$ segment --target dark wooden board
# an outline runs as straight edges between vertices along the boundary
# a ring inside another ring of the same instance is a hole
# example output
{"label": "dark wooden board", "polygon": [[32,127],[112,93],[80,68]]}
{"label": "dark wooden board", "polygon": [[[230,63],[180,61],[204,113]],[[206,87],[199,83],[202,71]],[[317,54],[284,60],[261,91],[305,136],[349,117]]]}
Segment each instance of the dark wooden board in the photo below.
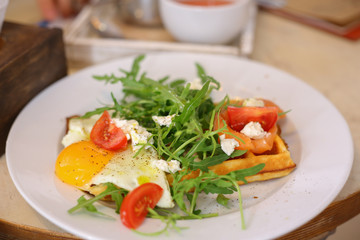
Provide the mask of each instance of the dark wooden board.
{"label": "dark wooden board", "polygon": [[61,29],[48,29],[13,23],[5,22],[0,37],[0,119],[0,155],[4,153],[6,140],[11,125],[18,114],[27,103],[42,90],[49,85],[67,74],[67,69],[64,45]]}

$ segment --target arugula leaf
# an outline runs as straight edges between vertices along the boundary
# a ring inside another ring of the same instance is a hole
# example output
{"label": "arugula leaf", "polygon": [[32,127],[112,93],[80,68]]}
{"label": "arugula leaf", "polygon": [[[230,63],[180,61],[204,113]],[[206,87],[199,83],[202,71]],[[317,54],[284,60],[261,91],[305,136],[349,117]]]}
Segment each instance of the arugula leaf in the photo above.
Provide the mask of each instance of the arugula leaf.
{"label": "arugula leaf", "polygon": [[111,110],[114,108],[108,107],[100,107],[102,108],[98,108],[93,111],[86,112],[83,116],[79,117],[83,119],[89,118],[94,115],[101,114],[106,110]]}
{"label": "arugula leaf", "polygon": [[118,212],[118,209],[121,205],[123,198],[123,197],[128,191],[121,189],[117,188],[114,184],[110,183],[106,183],[104,184],[108,187],[103,192],[93,198],[87,199],[86,200],[84,196],[81,196],[78,200],[78,204],[72,208],[67,211],[70,213],[72,213],[78,210],[83,208],[87,210],[88,211],[100,214],[104,214],[99,212],[98,212],[96,208],[93,204],[95,202],[104,198],[105,196],[110,195],[115,202],[117,207],[116,211]]}
{"label": "arugula leaf", "polygon": [[105,81],[106,84],[110,83],[113,84],[118,82],[119,80],[120,82],[120,78],[118,78],[113,74],[109,75],[104,75],[102,76],[94,75],[93,78],[99,81]]}
{"label": "arugula leaf", "polygon": [[265,166],[265,163],[261,163],[257,165],[246,169],[242,169],[233,171],[228,174],[226,174],[237,181],[243,181],[244,183],[248,183],[247,182],[245,178],[245,177],[252,176],[256,174],[262,170]]}
{"label": "arugula leaf", "polygon": [[285,115],[290,112],[292,111],[290,110],[289,110],[282,112],[278,113],[278,117]]}
{"label": "arugula leaf", "polygon": [[235,150],[231,155],[230,157],[233,158],[239,157],[246,153],[248,151],[246,150]]}
{"label": "arugula leaf", "polygon": [[216,199],[217,202],[222,205],[226,207],[228,207],[228,204],[229,198],[227,198],[222,194],[218,194],[217,198]]}
{"label": "arugula leaf", "polygon": [[203,86],[201,90],[197,92],[197,93],[193,99],[186,104],[179,118],[178,117],[179,124],[183,124],[189,120],[191,115],[194,113],[195,109],[195,108],[199,107],[208,92],[210,81],[207,81]]}
{"label": "arugula leaf", "polygon": [[[91,212],[97,212],[97,211],[96,207],[92,204],[91,203],[84,206],[84,208],[87,208],[85,209]],[[83,194],[80,198],[78,198],[77,202],[80,204],[84,204],[82,203],[86,202],[86,199],[84,195]]]}
{"label": "arugula leaf", "polygon": [[212,77],[207,75],[203,67],[198,63],[194,64],[196,65],[197,71],[198,76],[201,78],[203,84],[210,80],[212,84],[213,83],[215,85],[215,89],[219,90],[220,88],[220,83]]}
{"label": "arugula leaf", "polygon": [[230,158],[229,157],[227,154],[223,153],[224,154],[221,154],[206,158],[198,162],[194,162],[189,165],[190,169],[193,170],[199,169],[205,172],[209,171],[208,170],[208,167],[220,164],[226,160]]}
{"label": "arugula leaf", "polygon": [[[217,184],[209,183],[207,184],[206,185],[203,190],[205,193],[228,194],[232,194],[233,192],[232,190],[227,187],[218,186]],[[232,185],[233,184],[229,185],[232,186]]]}

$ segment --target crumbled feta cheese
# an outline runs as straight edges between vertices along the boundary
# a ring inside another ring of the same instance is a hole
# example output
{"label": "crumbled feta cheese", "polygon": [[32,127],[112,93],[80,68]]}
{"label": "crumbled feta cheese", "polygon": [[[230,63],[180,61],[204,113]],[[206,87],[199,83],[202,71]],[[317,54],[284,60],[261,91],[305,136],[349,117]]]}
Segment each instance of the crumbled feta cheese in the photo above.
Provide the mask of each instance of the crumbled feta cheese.
{"label": "crumbled feta cheese", "polygon": [[153,167],[157,168],[162,171],[167,172],[168,172],[169,168],[168,170],[168,166],[167,161],[160,159],[162,160],[156,160],[152,162]]}
{"label": "crumbled feta cheese", "polygon": [[176,160],[172,160],[168,162],[164,160],[160,159],[161,160],[156,160],[152,162],[153,166],[157,168],[162,171],[170,173],[174,173],[181,170],[180,166],[180,162]]}
{"label": "crumbled feta cheese", "polygon": [[235,148],[239,146],[239,144],[236,140],[231,138],[232,139],[227,139],[226,140],[225,135],[221,135],[220,138],[221,149],[229,156],[234,152]]}
{"label": "crumbled feta cheese", "polygon": [[250,98],[246,98],[248,99],[245,99],[242,105],[244,106],[251,107],[263,107],[265,106],[264,101],[260,100],[262,99]]}
{"label": "crumbled feta cheese", "polygon": [[241,134],[242,133],[247,136],[253,139],[260,139],[265,137],[268,133],[269,132],[264,131],[259,122],[249,122],[249,123],[245,125],[245,127],[241,130]]}
{"label": "crumbled feta cheese", "polygon": [[190,83],[190,89],[195,90],[199,90],[201,89],[203,85],[202,86],[201,80],[200,78],[196,78],[191,82]]}
{"label": "crumbled feta cheese", "polygon": [[[202,89],[203,85],[202,80],[200,78],[196,78],[191,82],[190,83],[190,89],[194,90],[198,90]],[[211,82],[210,85],[211,86],[217,87],[217,84],[215,82]],[[222,91],[222,88],[220,87],[219,91]]]}
{"label": "crumbled feta cheese", "polygon": [[[132,144],[132,148],[134,152],[138,151],[142,146],[143,144],[147,144],[149,139],[149,144],[153,144],[153,138],[150,138],[152,134],[145,129],[144,127],[140,126],[138,122],[135,120],[128,120],[112,119],[112,120],[116,125],[118,127],[122,129],[126,135],[127,139],[131,139]],[[147,149],[150,147],[149,145],[144,148]]]}
{"label": "crumbled feta cheese", "polygon": [[174,173],[181,170],[180,163],[179,161],[175,160],[171,160],[168,162],[169,170],[170,172]]}
{"label": "crumbled feta cheese", "polygon": [[152,118],[154,121],[155,122],[161,126],[165,126],[169,127],[172,122],[172,120],[175,116],[175,114],[171,115],[165,116],[152,116]]}

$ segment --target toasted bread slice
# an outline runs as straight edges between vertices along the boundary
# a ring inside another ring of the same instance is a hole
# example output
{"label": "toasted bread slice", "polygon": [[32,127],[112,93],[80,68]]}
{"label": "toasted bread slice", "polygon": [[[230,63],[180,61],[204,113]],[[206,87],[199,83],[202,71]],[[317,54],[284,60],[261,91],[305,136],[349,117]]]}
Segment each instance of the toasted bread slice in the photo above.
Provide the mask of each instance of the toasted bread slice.
{"label": "toasted bread slice", "polygon": [[[224,175],[230,172],[237,170],[249,168],[257,165],[261,163],[265,163],[265,167],[257,174],[252,176],[246,177],[247,182],[263,181],[271,179],[283,177],[289,174],[296,166],[291,157],[286,144],[282,138],[278,135],[276,135],[272,150],[256,155],[249,151],[239,158],[228,160],[220,164],[213,166],[209,167],[209,169],[219,175]],[[188,179],[196,177],[199,175],[199,171],[194,171],[183,179]],[[172,180],[172,176],[168,174],[168,180],[171,184]],[[245,183],[239,180],[238,184],[243,184]]]}

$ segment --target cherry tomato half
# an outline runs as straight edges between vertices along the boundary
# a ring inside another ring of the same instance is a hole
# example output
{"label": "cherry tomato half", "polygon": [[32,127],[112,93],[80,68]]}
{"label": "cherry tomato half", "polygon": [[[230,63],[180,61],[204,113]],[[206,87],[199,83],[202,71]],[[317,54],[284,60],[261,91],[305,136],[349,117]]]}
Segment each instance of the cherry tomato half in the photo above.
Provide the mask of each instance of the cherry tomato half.
{"label": "cherry tomato half", "polygon": [[228,114],[229,122],[231,128],[237,131],[241,131],[247,123],[251,122],[251,121],[255,122],[259,122],[264,130],[264,131],[268,131],[272,127],[274,126],[278,118],[278,109],[275,107],[239,107],[229,106],[227,110]]}
{"label": "cherry tomato half", "polygon": [[108,112],[104,110],[104,112],[94,125],[90,134],[90,139],[97,145],[105,149],[110,150],[117,150],[121,149],[126,148],[127,144],[127,140],[126,136],[123,131],[119,128],[113,123],[112,124],[111,118]]}
{"label": "cherry tomato half", "polygon": [[145,218],[148,212],[148,208],[154,208],[159,201],[163,193],[163,189],[158,185],[154,183],[144,183],[130,192],[129,194],[125,196],[120,209],[120,215],[122,223],[127,227],[131,229],[136,229],[141,225]]}
{"label": "cherry tomato half", "polygon": [[[260,97],[260,101],[261,100],[264,102],[265,107],[275,107],[277,108],[278,116],[279,119],[284,118],[285,118],[286,114],[284,114],[284,112],[278,105],[271,101],[266,99],[262,99]],[[279,114],[282,113],[282,114],[280,117]]]}

